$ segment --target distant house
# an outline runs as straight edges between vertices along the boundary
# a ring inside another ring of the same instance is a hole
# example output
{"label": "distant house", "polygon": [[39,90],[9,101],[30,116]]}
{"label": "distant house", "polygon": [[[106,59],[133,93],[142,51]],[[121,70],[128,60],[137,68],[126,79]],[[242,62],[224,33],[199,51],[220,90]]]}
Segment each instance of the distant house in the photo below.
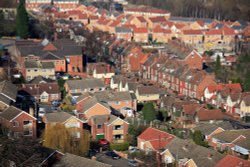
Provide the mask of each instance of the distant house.
{"label": "distant house", "polygon": [[0,83],[0,111],[2,111],[8,107],[14,102],[16,102],[17,91],[17,87],[13,84],[10,82],[6,80],[1,82]]}
{"label": "distant house", "polygon": [[133,39],[135,42],[146,43],[148,42],[148,37],[149,39],[148,34],[148,29],[146,28],[134,28],[133,31]]}
{"label": "distant house", "polygon": [[75,101],[76,110],[79,112],[83,111],[84,107],[84,105],[85,101],[92,97],[92,94],[91,94],[87,92],[85,93],[84,93],[76,98]]}
{"label": "distant house", "polygon": [[23,73],[24,77],[27,81],[29,81],[33,79],[38,76],[44,76],[46,78],[55,79],[55,75],[54,64],[52,62],[48,62],[32,61],[26,61],[24,67],[24,69]]}
{"label": "distant house", "polygon": [[111,77],[115,75],[115,71],[113,66],[112,68],[109,64],[103,63],[88,63],[87,66],[87,75],[92,76],[94,78],[101,79],[103,80],[105,84],[109,84],[110,82]]}
{"label": "distant house", "polygon": [[21,96],[26,98],[27,99],[36,100],[39,102],[48,103],[53,101],[54,100],[61,100],[61,93],[58,84],[54,82],[55,83],[45,83],[41,82],[43,83],[33,84],[22,84],[18,91],[18,94]]}
{"label": "distant house", "polygon": [[99,139],[104,138],[108,140],[109,142],[114,143],[121,143],[125,141],[126,136],[128,132],[128,125],[129,123],[125,121],[120,118],[113,115],[96,115],[98,116],[93,116],[88,120],[89,124],[91,127],[91,132],[93,139]]}
{"label": "distant house", "polygon": [[72,94],[70,95],[75,96],[77,97],[85,92],[89,92],[91,93],[100,91],[104,91],[105,90],[105,86],[103,81],[100,79],[84,79],[80,80],[69,80],[65,82],[64,87],[67,93]]}
{"label": "distant house", "polygon": [[36,118],[28,113],[17,108],[13,106],[11,106],[7,108],[1,113],[0,114],[0,123],[3,129],[8,135],[10,137],[18,138],[19,137],[26,137],[35,139],[37,136]]}
{"label": "distant house", "polygon": [[175,136],[166,132],[159,130],[158,129],[149,127],[137,137],[137,147],[142,150],[147,151],[159,151],[165,147],[170,142],[175,138]]}
{"label": "distant house", "polygon": [[139,102],[155,101],[158,101],[160,96],[160,93],[158,88],[154,86],[138,86],[135,93],[136,97]]}
{"label": "distant house", "polygon": [[242,98],[242,100],[240,104],[240,115],[241,117],[248,116],[250,115],[250,94],[246,95],[246,96]]}
{"label": "distant house", "polygon": [[132,30],[130,28],[122,27],[115,27],[115,34],[118,40],[119,39],[123,39],[129,41],[131,41],[132,37]]}

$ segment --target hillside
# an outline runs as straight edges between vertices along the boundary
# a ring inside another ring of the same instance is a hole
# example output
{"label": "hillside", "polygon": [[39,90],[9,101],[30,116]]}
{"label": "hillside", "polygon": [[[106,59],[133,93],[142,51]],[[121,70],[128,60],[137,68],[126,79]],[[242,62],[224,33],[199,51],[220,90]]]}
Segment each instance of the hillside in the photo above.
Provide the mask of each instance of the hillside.
{"label": "hillside", "polygon": [[204,18],[214,18],[220,20],[239,20],[241,19],[250,21],[250,0],[127,0],[131,3],[139,5],[146,5],[155,7],[168,10],[172,13],[173,16],[193,17]]}

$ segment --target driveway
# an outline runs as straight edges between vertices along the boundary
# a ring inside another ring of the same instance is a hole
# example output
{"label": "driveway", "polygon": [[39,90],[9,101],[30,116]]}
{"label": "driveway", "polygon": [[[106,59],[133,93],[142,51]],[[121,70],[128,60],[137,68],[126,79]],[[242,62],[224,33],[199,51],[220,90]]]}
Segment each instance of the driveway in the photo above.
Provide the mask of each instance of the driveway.
{"label": "driveway", "polygon": [[114,167],[129,167],[128,164],[128,163],[127,159],[121,158],[117,160],[113,160],[112,158],[105,155],[105,152],[101,152],[103,153],[98,153],[96,156],[96,160],[100,162],[101,162],[112,165]]}

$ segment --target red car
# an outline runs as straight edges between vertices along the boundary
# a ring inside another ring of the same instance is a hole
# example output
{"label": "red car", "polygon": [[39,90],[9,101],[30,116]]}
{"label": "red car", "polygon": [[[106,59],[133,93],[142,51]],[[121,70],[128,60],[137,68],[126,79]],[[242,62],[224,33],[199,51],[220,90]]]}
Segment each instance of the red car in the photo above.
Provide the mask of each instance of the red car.
{"label": "red car", "polygon": [[101,146],[108,145],[110,143],[105,139],[99,139],[98,142]]}

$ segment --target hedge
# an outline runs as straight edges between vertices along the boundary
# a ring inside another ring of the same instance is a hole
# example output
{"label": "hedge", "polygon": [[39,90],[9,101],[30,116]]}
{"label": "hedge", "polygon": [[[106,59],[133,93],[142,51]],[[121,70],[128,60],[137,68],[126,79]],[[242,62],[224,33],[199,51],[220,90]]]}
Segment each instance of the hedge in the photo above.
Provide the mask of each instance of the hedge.
{"label": "hedge", "polygon": [[125,143],[116,143],[110,144],[110,148],[111,150],[122,151],[128,150],[129,144],[128,142],[123,142]]}

